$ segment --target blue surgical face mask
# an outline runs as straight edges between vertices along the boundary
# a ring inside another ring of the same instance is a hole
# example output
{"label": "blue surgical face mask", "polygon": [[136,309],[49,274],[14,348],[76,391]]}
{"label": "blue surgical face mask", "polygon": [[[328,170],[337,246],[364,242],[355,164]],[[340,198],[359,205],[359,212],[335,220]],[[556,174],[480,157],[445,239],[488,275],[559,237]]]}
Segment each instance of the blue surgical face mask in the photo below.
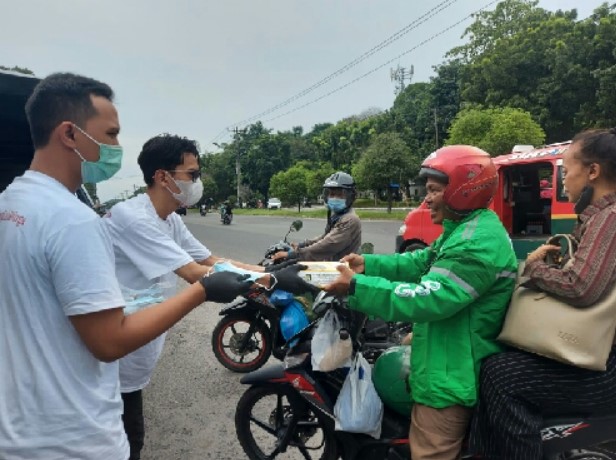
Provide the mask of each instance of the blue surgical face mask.
{"label": "blue surgical face mask", "polygon": [[329,198],[327,202],[327,205],[330,210],[336,213],[342,212],[347,207],[346,204],[346,199],[340,198]]}
{"label": "blue surgical face mask", "polygon": [[74,149],[75,153],[81,158],[82,162],[81,166],[82,178],[82,183],[96,183],[104,181],[110,178],[117,173],[121,166],[123,151],[122,147],[118,145],[112,145],[100,143],[94,139],[82,129],[74,123],[74,127],[99,146],[99,160],[96,162],[87,161],[77,149]]}

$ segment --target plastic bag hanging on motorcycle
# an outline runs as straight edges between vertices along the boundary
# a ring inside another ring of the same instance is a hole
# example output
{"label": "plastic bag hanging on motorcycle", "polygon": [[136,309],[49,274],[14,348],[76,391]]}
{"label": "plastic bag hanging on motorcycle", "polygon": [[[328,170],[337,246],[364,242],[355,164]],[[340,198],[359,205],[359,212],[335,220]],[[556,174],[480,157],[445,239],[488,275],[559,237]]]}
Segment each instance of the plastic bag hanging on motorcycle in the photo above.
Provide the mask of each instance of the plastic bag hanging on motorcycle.
{"label": "plastic bag hanging on motorcycle", "polygon": [[358,352],[344,383],[334,407],[335,425],[335,430],[359,433],[365,433],[376,439],[380,438],[384,406],[376,391],[372,381],[370,365],[360,352]]}
{"label": "plastic bag hanging on motorcycle", "polygon": [[352,345],[351,340],[347,331],[341,329],[340,321],[335,311],[330,308],[325,314],[318,325],[311,342],[311,362],[313,370],[317,371],[328,372],[341,367],[351,367]]}

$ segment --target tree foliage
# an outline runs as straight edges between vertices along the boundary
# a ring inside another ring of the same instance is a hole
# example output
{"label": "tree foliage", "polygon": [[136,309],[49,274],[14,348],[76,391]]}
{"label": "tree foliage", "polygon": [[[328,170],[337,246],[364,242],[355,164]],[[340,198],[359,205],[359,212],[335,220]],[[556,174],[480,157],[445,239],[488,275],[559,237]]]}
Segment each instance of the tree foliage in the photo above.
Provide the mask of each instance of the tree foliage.
{"label": "tree foliage", "polygon": [[12,71],[15,72],[28,75],[34,75],[34,73],[29,69],[25,67],[15,66],[11,67],[7,67],[2,65],[0,65],[0,70]]}
{"label": "tree foliage", "polygon": [[540,145],[544,143],[545,135],[542,129],[532,118],[528,112],[512,108],[494,108],[492,109],[469,109],[461,111],[452,125],[447,143],[448,145],[459,144],[465,144],[477,146],[493,155],[503,154],[509,152],[515,144],[521,144]]}
{"label": "tree foliage", "polygon": [[[467,63],[463,73],[462,101],[487,106],[518,107],[531,113],[544,129],[549,143],[570,138],[577,132],[587,127],[614,124],[613,97],[604,89],[613,83],[616,42],[616,17],[613,6],[604,5],[596,9],[593,16],[578,22],[576,10],[549,12],[537,7],[537,1],[521,0],[504,0],[493,11],[481,13],[476,21],[466,32],[472,38],[468,44],[452,51]],[[608,110],[599,111],[598,107]]]}
{"label": "tree foliage", "polygon": [[298,206],[298,212],[301,208],[302,202],[308,191],[307,183],[309,179],[309,174],[307,169],[301,165],[296,165],[286,171],[279,172],[272,177],[270,187],[272,195],[279,197],[284,203],[295,204]]}
{"label": "tree foliage", "polygon": [[[410,84],[395,99],[392,107],[383,111],[370,107],[356,115],[350,115],[335,123],[316,123],[308,133],[300,126],[276,133],[257,122],[236,133],[231,143],[224,145],[221,152],[208,158],[206,171],[215,183],[218,200],[235,192],[235,160],[241,158],[243,197],[272,195],[274,184],[288,202],[296,202],[290,184],[294,182],[282,173],[293,170],[294,181],[303,175],[306,179],[302,195],[314,199],[320,194],[323,180],[335,170],[354,171],[361,189],[385,190],[389,179],[403,184],[414,178],[419,162],[442,144],[463,143],[478,145],[493,154],[508,152],[514,144],[538,144],[568,140],[583,128],[616,126],[616,5],[602,4],[586,19],[578,20],[577,11],[549,11],[539,7],[539,0],[502,0],[491,10],[479,12],[464,33],[466,43],[449,51],[444,62],[436,67],[430,81]],[[405,156],[410,168],[400,169],[400,156]],[[382,171],[389,171],[390,178],[381,176]]]}
{"label": "tree foliage", "polygon": [[398,184],[403,187],[410,178],[417,176],[420,163],[419,158],[412,153],[399,134],[395,133],[385,133],[377,136],[363,154],[353,169],[353,175],[360,188],[372,190],[376,192],[387,190],[391,205],[391,184]]}

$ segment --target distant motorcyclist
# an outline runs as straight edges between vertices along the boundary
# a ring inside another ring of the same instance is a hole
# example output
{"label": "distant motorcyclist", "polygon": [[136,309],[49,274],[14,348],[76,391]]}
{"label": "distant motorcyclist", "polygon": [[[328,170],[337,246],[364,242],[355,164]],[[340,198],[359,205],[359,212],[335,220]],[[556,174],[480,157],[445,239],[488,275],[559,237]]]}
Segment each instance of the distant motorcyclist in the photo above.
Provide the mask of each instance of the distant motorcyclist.
{"label": "distant motorcyclist", "polygon": [[233,215],[233,210],[232,206],[228,200],[226,200],[221,204],[220,208],[220,212],[221,218],[222,220],[226,214],[227,216],[227,214],[231,216]]}
{"label": "distant motorcyclist", "polygon": [[291,243],[292,249],[287,252],[279,252],[274,256],[274,260],[293,258],[305,261],[339,260],[344,256],[358,251],[361,244],[361,223],[352,206],[356,196],[355,183],[351,175],[344,172],[336,172],[326,179],[323,185],[323,193],[328,212],[327,224],[324,233],[319,237],[307,240],[299,244]]}

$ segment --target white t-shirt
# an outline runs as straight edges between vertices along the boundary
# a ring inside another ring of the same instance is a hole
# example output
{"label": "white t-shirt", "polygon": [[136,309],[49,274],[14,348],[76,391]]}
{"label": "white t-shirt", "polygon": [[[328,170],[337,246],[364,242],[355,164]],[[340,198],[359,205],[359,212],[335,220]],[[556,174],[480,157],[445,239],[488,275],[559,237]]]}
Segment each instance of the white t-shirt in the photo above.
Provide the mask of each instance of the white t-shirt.
{"label": "white t-shirt", "polygon": [[0,456],[1,460],[128,459],[129,449],[121,420],[122,408],[118,377],[118,363],[104,363],[95,358],[87,348],[70,322],[69,316],[90,313],[123,306],[123,299],[115,275],[111,242],[101,219],[56,180],[42,173],[28,171],[16,180],[0,195]]}
{"label": "white t-shirt", "polygon": [[[150,293],[155,292],[160,294],[159,301],[174,296],[178,279],[174,271],[190,262],[206,260],[212,253],[190,233],[179,216],[174,212],[164,220],[159,217],[148,195],[141,194],[131,199],[120,203],[113,207],[103,220],[107,226],[113,242],[116,261],[116,275],[125,296],[125,301],[130,302],[130,295],[138,297],[140,292]],[[139,349],[120,359],[120,375],[121,391],[125,393],[141,390],[148,384],[163,347],[166,333],[157,338]]]}

